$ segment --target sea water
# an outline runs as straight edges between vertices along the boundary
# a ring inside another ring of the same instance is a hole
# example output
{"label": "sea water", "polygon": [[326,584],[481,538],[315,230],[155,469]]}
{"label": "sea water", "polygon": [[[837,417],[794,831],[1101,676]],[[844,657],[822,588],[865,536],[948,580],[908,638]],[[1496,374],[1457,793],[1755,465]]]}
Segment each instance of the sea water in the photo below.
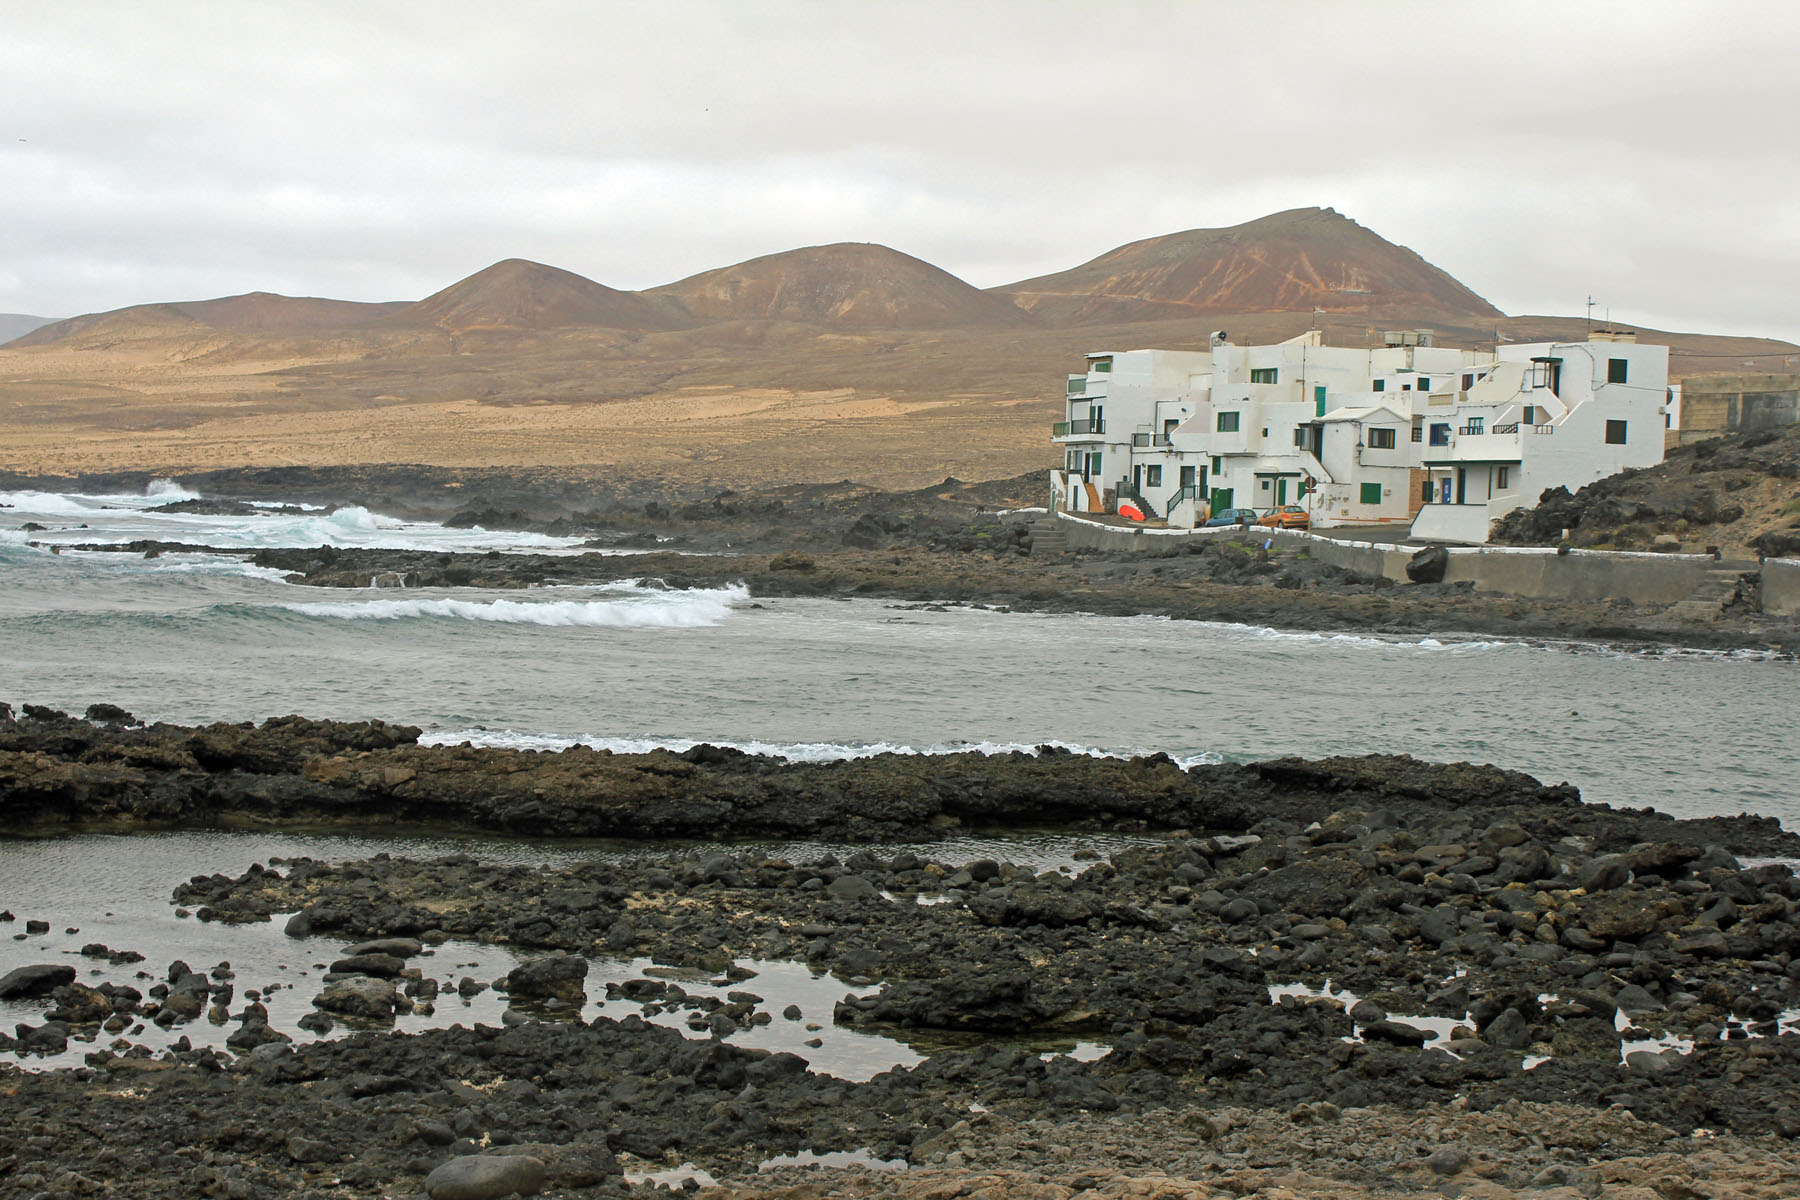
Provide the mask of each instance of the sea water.
{"label": "sea water", "polygon": [[[812,761],[895,751],[993,751],[1053,744],[1086,754],[1168,753],[1180,764],[1379,752],[1495,764],[1577,786],[1587,800],[1693,816],[1758,812],[1800,825],[1800,740],[1792,736],[1800,664],[1767,655],[1670,650],[1638,654],[1588,645],[1453,636],[1392,637],[1285,632],[1250,624],[1009,612],[876,601],[756,599],[742,586],[672,591],[649,579],[604,586],[500,590],[310,589],[230,555],[100,553],[67,547],[148,539],[236,547],[331,545],[580,553],[574,540],[398,521],[359,509],[214,517],[154,511],[185,494],[166,486],[145,497],[0,496],[0,700],[81,710],[94,701],[121,705],[141,719],[184,723],[253,720],[286,714],[418,724],[424,741],[549,749],[580,743],[626,751],[709,742]],[[0,858],[0,909],[55,918],[58,955],[92,940],[161,952],[197,935],[171,914],[169,889],[200,870],[236,874],[302,839],[191,834],[160,844],[122,896],[92,888],[146,841],[94,838],[9,844]],[[237,953],[273,972],[284,954],[323,956],[324,949],[245,944]],[[0,970],[44,958],[36,940],[0,942]],[[402,838],[323,853],[423,852]],[[490,838],[473,849],[486,858],[517,852]]]}

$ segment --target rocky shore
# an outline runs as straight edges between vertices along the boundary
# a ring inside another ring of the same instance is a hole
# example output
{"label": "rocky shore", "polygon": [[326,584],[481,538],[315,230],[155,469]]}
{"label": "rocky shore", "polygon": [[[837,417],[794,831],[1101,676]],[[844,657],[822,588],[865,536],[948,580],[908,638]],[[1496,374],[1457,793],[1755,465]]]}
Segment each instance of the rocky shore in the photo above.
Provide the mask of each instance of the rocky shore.
{"label": "rocky shore", "polygon": [[[341,939],[301,1028],[275,1028],[260,994],[220,968],[147,970],[140,986],[89,986],[72,966],[47,961],[0,978],[0,996],[38,998],[44,1016],[0,1037],[0,1193],[24,1195],[408,1196],[617,1195],[675,1178],[720,1180],[721,1196],[905,1195],[1610,1198],[1789,1195],[1800,1185],[1800,1034],[1800,879],[1773,858],[1800,858],[1800,839],[1755,816],[1696,821],[1582,804],[1573,791],[1493,768],[1382,757],[1180,767],[1160,757],[1105,761],[1050,751],[798,764],[707,747],[643,755],[421,747],[409,727],[280,719],[259,725],[147,726],[99,705],[81,720],[34,707],[0,718],[0,834],[238,824],[356,828],[387,824],[573,836],[637,836],[635,853],[550,868],[492,864],[476,854],[336,863],[288,858],[172,884],[171,900],[203,922],[282,922],[288,935]],[[764,964],[792,962],[842,985],[831,1025],[910,1042],[924,1060],[854,1081],[821,1072],[802,1054],[736,1045],[742,1031],[799,1021]],[[393,1034],[395,1015],[444,1000],[431,950],[451,938],[498,943],[522,957],[502,978],[454,984],[507,997],[499,1026]],[[1023,852],[963,859],[930,844],[971,831],[1137,836],[1042,871]],[[83,1069],[32,1072],[36,1055],[91,1043]],[[146,1023],[194,1034],[158,1056],[132,1042]],[[780,857],[765,843],[800,837],[842,844],[807,857]],[[661,964],[614,983],[593,978],[599,962]],[[57,914],[18,913],[27,942]],[[223,1048],[199,1036],[216,1019]]]}
{"label": "rocky shore", "polygon": [[[317,548],[234,552],[313,587],[515,587],[650,580],[675,589],[745,584],[754,598],[874,598],[906,603],[961,603],[1030,611],[1134,615],[1265,624],[1285,629],[1407,636],[1499,636],[1527,640],[1800,652],[1800,624],[1738,604],[1708,620],[1689,619],[1663,606],[1534,600],[1441,584],[1402,584],[1333,567],[1293,549],[1265,549],[1255,537],[1146,557],[1094,551],[1033,553],[1033,507],[1045,499],[1042,473],[979,483],[954,480],[911,492],[885,492],[848,481],[693,496],[659,481],[593,480],[572,472],[453,471],[433,468],[279,469],[215,471],[182,479],[206,498],[171,502],[176,511],[250,512],[249,501],[364,505],[393,515],[586,539],[595,552],[570,556]],[[141,473],[67,480],[0,477],[4,486],[142,490],[151,476]],[[122,548],[149,555],[206,548],[145,540]]]}

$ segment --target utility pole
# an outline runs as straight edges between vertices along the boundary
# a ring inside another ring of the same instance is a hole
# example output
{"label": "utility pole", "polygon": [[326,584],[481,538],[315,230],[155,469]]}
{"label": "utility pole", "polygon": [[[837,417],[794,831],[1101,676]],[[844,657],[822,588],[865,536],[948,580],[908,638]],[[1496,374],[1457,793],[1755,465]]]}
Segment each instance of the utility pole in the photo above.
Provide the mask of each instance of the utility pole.
{"label": "utility pole", "polygon": [[1591,339],[1591,325],[1592,311],[1595,306],[1595,302],[1590,293],[1586,303],[1586,318],[1584,324],[1584,341]]}

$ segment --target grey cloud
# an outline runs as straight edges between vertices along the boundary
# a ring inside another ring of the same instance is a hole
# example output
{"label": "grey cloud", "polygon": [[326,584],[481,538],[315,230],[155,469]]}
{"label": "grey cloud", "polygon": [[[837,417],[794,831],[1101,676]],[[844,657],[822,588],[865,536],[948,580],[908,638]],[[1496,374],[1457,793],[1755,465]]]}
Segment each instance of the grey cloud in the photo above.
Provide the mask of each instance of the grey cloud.
{"label": "grey cloud", "polygon": [[834,240],[884,241],[986,287],[1066,267],[1128,240],[1306,205],[1330,205],[1439,264],[1510,312],[1575,311],[1591,290],[1622,320],[1715,331],[1800,335],[1800,307],[1782,284],[1800,269],[1793,144],[1800,85],[1786,63],[1800,9],[1747,3],[1731,16],[1692,4],[1091,4],[1033,0],[981,3],[521,3],[114,4],[74,0],[11,14],[0,56],[0,310],[57,314],[258,289],[375,300],[420,296],[509,254],[537,258],[619,287],[646,287],[759,254]]}

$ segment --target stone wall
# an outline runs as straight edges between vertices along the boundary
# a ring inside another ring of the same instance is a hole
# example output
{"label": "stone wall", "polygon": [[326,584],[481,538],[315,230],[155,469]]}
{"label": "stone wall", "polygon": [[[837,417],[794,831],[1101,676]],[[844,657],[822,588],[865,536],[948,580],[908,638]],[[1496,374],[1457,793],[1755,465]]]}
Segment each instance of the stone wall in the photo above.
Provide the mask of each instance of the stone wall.
{"label": "stone wall", "polygon": [[1786,559],[1768,559],[1762,565],[1762,605],[1765,613],[1780,616],[1800,615],[1800,560]]}
{"label": "stone wall", "polygon": [[[1715,562],[1711,556],[1576,550],[1564,555],[1548,548],[1483,547],[1451,548],[1445,582],[1471,582],[1476,589],[1542,599],[1594,600],[1619,599],[1642,604],[1674,604],[1692,593]],[[1319,534],[1256,528],[1229,527],[1188,531],[1106,525],[1058,514],[1070,547],[1155,555],[1179,553],[1192,541],[1225,540],[1265,542],[1286,548],[1303,548],[1315,559],[1350,570],[1406,582],[1405,566],[1420,546],[1408,543],[1395,545],[1333,539]],[[1793,585],[1800,594],[1799,576]]]}

